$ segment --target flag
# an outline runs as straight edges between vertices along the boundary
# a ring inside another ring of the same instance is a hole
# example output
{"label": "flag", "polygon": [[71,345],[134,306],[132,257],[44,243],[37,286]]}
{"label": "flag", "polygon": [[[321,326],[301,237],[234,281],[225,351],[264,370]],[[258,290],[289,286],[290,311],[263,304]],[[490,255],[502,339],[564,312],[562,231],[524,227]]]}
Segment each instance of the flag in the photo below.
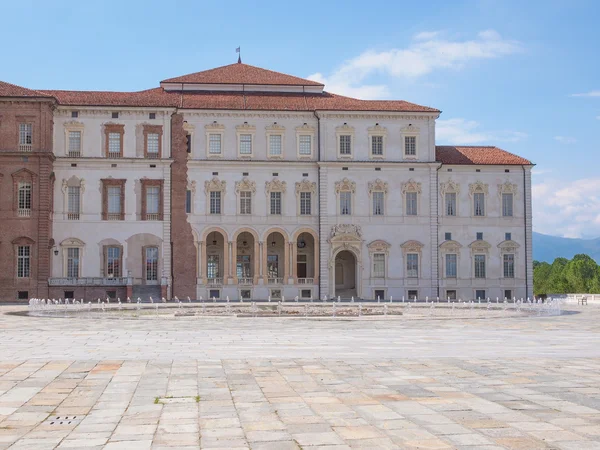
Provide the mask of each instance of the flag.
{"label": "flag", "polygon": [[240,47],[237,47],[236,49],[236,53],[240,53]]}

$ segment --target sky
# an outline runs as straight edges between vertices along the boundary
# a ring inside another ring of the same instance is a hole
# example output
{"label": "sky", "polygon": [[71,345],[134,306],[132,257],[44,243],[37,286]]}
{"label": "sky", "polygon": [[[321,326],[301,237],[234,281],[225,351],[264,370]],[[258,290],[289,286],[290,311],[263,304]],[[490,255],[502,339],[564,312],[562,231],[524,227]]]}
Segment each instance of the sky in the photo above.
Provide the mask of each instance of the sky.
{"label": "sky", "polygon": [[369,99],[401,99],[443,110],[436,127],[437,144],[495,145],[535,162],[533,181],[534,231],[566,237],[600,237],[600,2],[595,0],[490,0],[370,1],[236,2],[107,0],[78,2],[62,1],[0,0],[2,56],[0,63],[0,80],[35,89],[105,90],[132,91],[157,87],[160,80],[236,62],[238,45],[245,63],[323,82],[329,92]]}

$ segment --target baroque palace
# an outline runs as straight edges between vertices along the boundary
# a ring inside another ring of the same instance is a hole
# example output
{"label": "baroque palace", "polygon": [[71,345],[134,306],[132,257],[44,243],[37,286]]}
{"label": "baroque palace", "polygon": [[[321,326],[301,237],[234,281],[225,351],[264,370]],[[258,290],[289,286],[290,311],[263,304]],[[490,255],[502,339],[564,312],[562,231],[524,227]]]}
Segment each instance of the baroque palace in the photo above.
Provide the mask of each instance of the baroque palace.
{"label": "baroque palace", "polygon": [[435,146],[435,126],[440,110],[403,101],[365,101],[327,93],[323,84],[239,63],[161,81],[159,87],[139,92],[110,92],[33,90],[0,82],[0,300],[43,298],[152,297],[257,299],[354,297],[366,299],[439,298],[462,299],[532,296],[531,162],[496,147]]}

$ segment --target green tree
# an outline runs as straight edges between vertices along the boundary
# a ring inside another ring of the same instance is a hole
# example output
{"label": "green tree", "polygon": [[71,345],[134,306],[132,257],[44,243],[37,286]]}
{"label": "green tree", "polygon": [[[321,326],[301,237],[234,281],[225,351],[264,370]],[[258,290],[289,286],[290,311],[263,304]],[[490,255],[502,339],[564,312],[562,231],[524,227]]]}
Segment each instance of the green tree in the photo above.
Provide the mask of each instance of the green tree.
{"label": "green tree", "polygon": [[592,286],[593,280],[597,277],[598,271],[598,265],[592,258],[584,254],[577,254],[568,262],[564,268],[563,273],[573,292],[578,293],[589,293]]}
{"label": "green tree", "polygon": [[545,294],[560,294],[573,292],[572,288],[565,276],[564,270],[569,261],[565,258],[556,258],[552,264],[550,272],[547,279],[545,287],[547,292]]}
{"label": "green tree", "polygon": [[539,296],[537,295],[547,294],[548,292],[546,287],[551,270],[551,265],[546,262],[533,261],[533,266],[534,290],[534,295]]}

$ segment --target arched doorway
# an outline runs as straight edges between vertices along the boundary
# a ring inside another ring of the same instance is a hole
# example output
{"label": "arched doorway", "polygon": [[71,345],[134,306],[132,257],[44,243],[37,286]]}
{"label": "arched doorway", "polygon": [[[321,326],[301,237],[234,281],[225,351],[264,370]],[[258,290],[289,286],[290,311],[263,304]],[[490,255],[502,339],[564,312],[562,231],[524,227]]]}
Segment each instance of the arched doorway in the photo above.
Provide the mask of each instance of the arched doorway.
{"label": "arched doorway", "polygon": [[343,250],[338,253],[335,258],[334,276],[335,288],[335,296],[339,296],[344,299],[353,297],[357,297],[357,261],[355,255],[351,252],[347,250]]}

